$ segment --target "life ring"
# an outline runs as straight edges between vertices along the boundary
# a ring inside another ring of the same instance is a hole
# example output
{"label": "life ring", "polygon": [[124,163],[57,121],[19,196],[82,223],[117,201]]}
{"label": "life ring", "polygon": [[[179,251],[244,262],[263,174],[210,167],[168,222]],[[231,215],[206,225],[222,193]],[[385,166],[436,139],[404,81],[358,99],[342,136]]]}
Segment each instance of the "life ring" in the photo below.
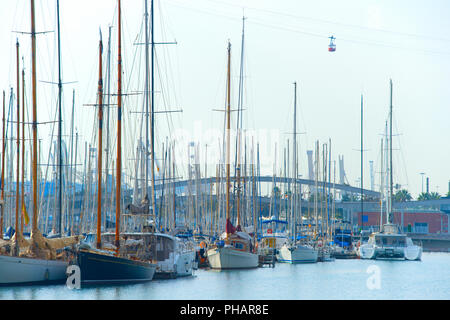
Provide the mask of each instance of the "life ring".
{"label": "life ring", "polygon": [[272,232],[272,229],[268,229],[267,232],[268,234],[272,234],[273,230]]}

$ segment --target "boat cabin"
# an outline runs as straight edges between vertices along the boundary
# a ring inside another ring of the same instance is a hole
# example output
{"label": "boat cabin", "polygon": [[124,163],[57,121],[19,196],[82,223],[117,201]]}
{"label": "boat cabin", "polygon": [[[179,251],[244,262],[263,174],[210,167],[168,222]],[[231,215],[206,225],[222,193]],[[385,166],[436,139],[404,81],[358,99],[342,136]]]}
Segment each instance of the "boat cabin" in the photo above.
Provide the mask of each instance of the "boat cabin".
{"label": "boat cabin", "polygon": [[388,234],[376,233],[369,239],[369,243],[374,243],[376,246],[381,247],[406,247],[406,235],[402,235],[400,234],[396,235]]}

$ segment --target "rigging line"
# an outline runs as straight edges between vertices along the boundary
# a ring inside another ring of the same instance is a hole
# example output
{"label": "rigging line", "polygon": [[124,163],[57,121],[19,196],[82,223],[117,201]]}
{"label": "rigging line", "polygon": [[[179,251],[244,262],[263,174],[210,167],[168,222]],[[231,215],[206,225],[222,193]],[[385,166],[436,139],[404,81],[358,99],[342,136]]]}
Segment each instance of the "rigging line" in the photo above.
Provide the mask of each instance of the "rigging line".
{"label": "rigging line", "polygon": [[[432,50],[410,49],[412,48],[401,47],[393,45],[368,42],[343,38],[339,38],[340,41],[344,41],[351,42],[359,44],[388,47],[396,49],[401,49],[411,51],[411,50],[416,51],[437,54],[450,55],[450,52],[441,52]],[[304,31],[296,30],[285,27],[276,26],[265,23],[255,21],[255,18],[250,18],[248,22],[255,24],[276,29],[312,36],[322,38],[328,38],[328,35],[316,34],[318,33]],[[239,20],[238,19],[204,10],[196,8],[192,8],[174,4],[174,6],[178,6],[186,9],[220,17],[235,21]]]}
{"label": "rigging line", "polygon": [[[401,154],[401,160],[403,161],[403,165],[402,168],[403,168],[406,180],[406,184],[407,186],[409,185],[409,181],[407,171],[405,168],[407,167],[406,165],[406,161],[404,153],[402,148],[401,147],[401,137],[399,137],[398,140],[399,150]],[[394,117],[394,124],[397,131],[398,132],[400,131],[399,128],[396,117],[395,119]]]}
{"label": "rigging line", "polygon": [[[168,111],[167,106],[167,102],[166,97],[164,94],[165,91],[163,85],[162,73],[160,70],[160,66],[157,53],[155,51],[155,59],[156,69],[160,84],[161,88],[161,98],[163,101],[163,105],[165,109],[165,111]],[[171,114],[167,113],[166,114],[166,119],[169,132],[170,135],[171,131],[171,127],[174,128],[173,121]]]}
{"label": "rigging line", "polygon": [[[416,34],[389,30],[372,28],[363,26],[344,23],[323,19],[300,16],[289,13],[277,11],[266,9],[252,7],[248,7],[244,7],[251,10],[264,12],[272,14],[277,15],[299,19],[314,21],[321,23],[324,23],[337,25],[350,28],[354,28],[372,31],[387,33],[406,36],[422,38],[431,40],[442,41],[446,41],[450,42],[450,39],[446,38],[439,37],[435,37],[427,35]],[[243,6],[235,5],[216,0],[209,0],[210,2],[214,2],[219,3],[230,6],[239,7]]]}
{"label": "rigging line", "polygon": [[[354,40],[349,38],[345,38],[339,37],[339,41],[341,41],[359,44],[375,46],[391,48],[404,50],[421,52],[437,54],[444,55],[450,55],[450,52],[446,52],[431,50],[412,48],[405,47],[393,45],[387,43],[375,42],[360,40]],[[328,35],[324,35],[312,32],[303,31],[296,29],[281,26],[277,26],[265,23],[259,22],[253,18],[249,18],[249,23],[251,23],[265,27],[269,28],[282,30],[300,34],[303,34],[319,38],[329,38]]]}

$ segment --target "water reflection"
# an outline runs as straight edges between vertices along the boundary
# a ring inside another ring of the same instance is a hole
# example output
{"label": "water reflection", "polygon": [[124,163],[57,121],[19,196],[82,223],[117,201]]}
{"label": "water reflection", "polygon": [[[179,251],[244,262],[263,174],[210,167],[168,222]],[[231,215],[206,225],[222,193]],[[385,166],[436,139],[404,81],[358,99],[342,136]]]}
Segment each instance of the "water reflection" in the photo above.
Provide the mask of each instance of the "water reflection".
{"label": "water reflection", "polygon": [[[309,264],[278,264],[273,268],[263,268],[244,270],[197,270],[194,276],[167,280],[155,280],[150,282],[127,285],[94,285],[84,286],[80,289],[70,289],[64,285],[8,287],[0,287],[0,299],[29,300],[59,300],[63,299],[78,300],[121,300],[125,299],[148,300],[176,300],[183,299],[190,300],[253,299],[257,300],[298,299],[450,299],[450,274],[447,269],[450,264],[450,253],[435,254],[423,253],[422,262],[408,261],[348,260],[337,260],[333,262]],[[367,280],[370,275],[366,272],[371,265],[380,269],[380,289],[372,290],[367,287]]]}

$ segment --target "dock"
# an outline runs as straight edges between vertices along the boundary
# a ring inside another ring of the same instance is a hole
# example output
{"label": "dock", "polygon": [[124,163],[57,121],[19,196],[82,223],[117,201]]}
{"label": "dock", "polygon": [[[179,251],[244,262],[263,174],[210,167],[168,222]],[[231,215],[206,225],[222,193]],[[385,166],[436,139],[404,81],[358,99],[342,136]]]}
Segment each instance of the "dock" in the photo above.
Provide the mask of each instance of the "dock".
{"label": "dock", "polygon": [[271,250],[265,249],[265,250],[259,253],[258,257],[259,267],[264,267],[266,266],[274,268],[275,266],[276,259],[275,250]]}

